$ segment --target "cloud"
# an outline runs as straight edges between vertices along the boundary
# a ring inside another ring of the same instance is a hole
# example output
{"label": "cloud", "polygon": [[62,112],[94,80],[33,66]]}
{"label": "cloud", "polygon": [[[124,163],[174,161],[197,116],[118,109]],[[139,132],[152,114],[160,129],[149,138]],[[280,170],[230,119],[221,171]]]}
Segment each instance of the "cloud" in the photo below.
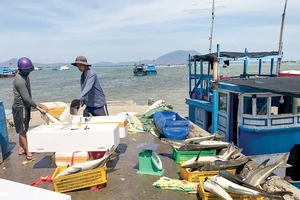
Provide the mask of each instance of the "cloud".
{"label": "cloud", "polygon": [[[112,2],[106,1],[95,1],[91,0],[81,1],[67,0],[63,1],[57,0],[48,1],[44,0],[37,1],[31,0],[26,1],[18,0],[12,1],[4,0],[0,9],[0,19],[4,25],[0,31],[0,40],[2,48],[5,49],[5,54],[0,55],[0,60],[4,61],[14,57],[27,55],[39,62],[67,62],[80,54],[84,54],[93,62],[103,61],[103,60],[116,62],[133,60],[140,56],[146,59],[156,58],[162,54],[178,49],[189,50],[193,49],[203,53],[208,51],[211,17],[211,0],[185,0],[157,0],[147,1],[133,0],[129,1],[117,0]],[[258,0],[216,0],[214,39],[214,44],[219,43],[225,48],[232,49],[237,45],[232,45],[231,41],[242,47],[246,46],[270,49],[277,48],[280,24],[284,1]],[[294,52],[299,44],[295,31],[299,33],[300,27],[299,17],[300,1],[290,0],[288,4],[284,37],[284,47],[288,56],[300,59]]]}

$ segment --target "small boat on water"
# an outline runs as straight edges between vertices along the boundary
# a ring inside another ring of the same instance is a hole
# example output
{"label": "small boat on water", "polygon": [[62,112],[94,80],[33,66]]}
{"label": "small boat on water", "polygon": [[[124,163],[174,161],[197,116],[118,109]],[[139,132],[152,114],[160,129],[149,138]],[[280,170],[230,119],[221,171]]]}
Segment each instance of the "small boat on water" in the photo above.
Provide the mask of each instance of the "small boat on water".
{"label": "small boat on water", "polygon": [[135,63],[134,67],[133,72],[135,76],[142,76],[146,75],[145,72],[144,68],[144,64],[142,64],[136,65]]}
{"label": "small boat on water", "polygon": [[146,70],[146,75],[156,75],[157,73],[157,71],[155,65],[147,65]]}
{"label": "small boat on water", "polygon": [[13,68],[5,67],[0,67],[0,78],[6,78],[15,77],[16,73],[16,70],[11,69]]}
{"label": "small boat on water", "polygon": [[70,67],[66,66],[62,66],[61,65],[60,70],[69,70]]}
{"label": "small boat on water", "polygon": [[44,69],[41,67],[34,67],[34,70],[37,71]]}
{"label": "small boat on water", "polygon": [[155,65],[148,65],[146,66],[143,64],[136,65],[136,63],[133,70],[134,75],[137,76],[155,75],[157,74],[157,71]]}
{"label": "small boat on water", "polygon": [[57,67],[53,67],[52,69],[53,71],[57,71]]}

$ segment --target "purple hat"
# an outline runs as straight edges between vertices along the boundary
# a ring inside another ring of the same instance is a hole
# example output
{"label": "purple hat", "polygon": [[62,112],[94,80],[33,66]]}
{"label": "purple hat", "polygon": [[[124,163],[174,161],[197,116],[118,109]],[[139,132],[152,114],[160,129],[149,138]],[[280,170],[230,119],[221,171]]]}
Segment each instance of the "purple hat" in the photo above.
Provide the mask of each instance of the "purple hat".
{"label": "purple hat", "polygon": [[87,62],[87,58],[84,56],[77,56],[75,62],[70,64],[73,64],[71,65],[78,66],[75,64],[82,64],[87,66],[91,66],[92,65]]}
{"label": "purple hat", "polygon": [[18,68],[18,70],[25,72],[30,72],[34,70],[34,67],[30,59],[26,57],[23,57],[19,59],[17,64]]}

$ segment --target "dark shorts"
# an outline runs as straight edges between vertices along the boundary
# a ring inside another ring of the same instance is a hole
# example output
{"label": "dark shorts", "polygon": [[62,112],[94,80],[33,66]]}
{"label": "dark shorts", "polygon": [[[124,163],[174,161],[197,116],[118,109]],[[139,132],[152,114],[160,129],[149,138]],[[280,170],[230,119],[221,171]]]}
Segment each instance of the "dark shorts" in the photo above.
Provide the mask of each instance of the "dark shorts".
{"label": "dark shorts", "polygon": [[26,133],[28,131],[29,127],[30,116],[31,112],[31,108],[21,107],[15,108],[13,107],[12,109],[13,117],[16,133],[23,134],[21,133]]}
{"label": "dark shorts", "polygon": [[89,107],[87,106],[83,112],[83,116],[85,117],[89,117],[90,115],[95,116],[108,116],[109,114],[108,115],[107,105],[102,106],[104,107],[98,107],[100,108],[94,107]]}

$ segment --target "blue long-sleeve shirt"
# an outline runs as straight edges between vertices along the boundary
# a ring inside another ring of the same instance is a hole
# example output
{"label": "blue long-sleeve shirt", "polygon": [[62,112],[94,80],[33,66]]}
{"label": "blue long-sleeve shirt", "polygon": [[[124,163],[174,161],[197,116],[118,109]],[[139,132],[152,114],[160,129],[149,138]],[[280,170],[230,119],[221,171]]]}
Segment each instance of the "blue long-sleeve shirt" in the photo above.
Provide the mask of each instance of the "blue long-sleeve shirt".
{"label": "blue long-sleeve shirt", "polygon": [[106,103],[106,101],[104,93],[100,85],[100,83],[97,75],[95,71],[89,68],[88,69],[85,76],[84,72],[83,74],[82,72],[80,83],[81,81],[81,90],[80,101],[89,107],[101,107],[105,105]]}

